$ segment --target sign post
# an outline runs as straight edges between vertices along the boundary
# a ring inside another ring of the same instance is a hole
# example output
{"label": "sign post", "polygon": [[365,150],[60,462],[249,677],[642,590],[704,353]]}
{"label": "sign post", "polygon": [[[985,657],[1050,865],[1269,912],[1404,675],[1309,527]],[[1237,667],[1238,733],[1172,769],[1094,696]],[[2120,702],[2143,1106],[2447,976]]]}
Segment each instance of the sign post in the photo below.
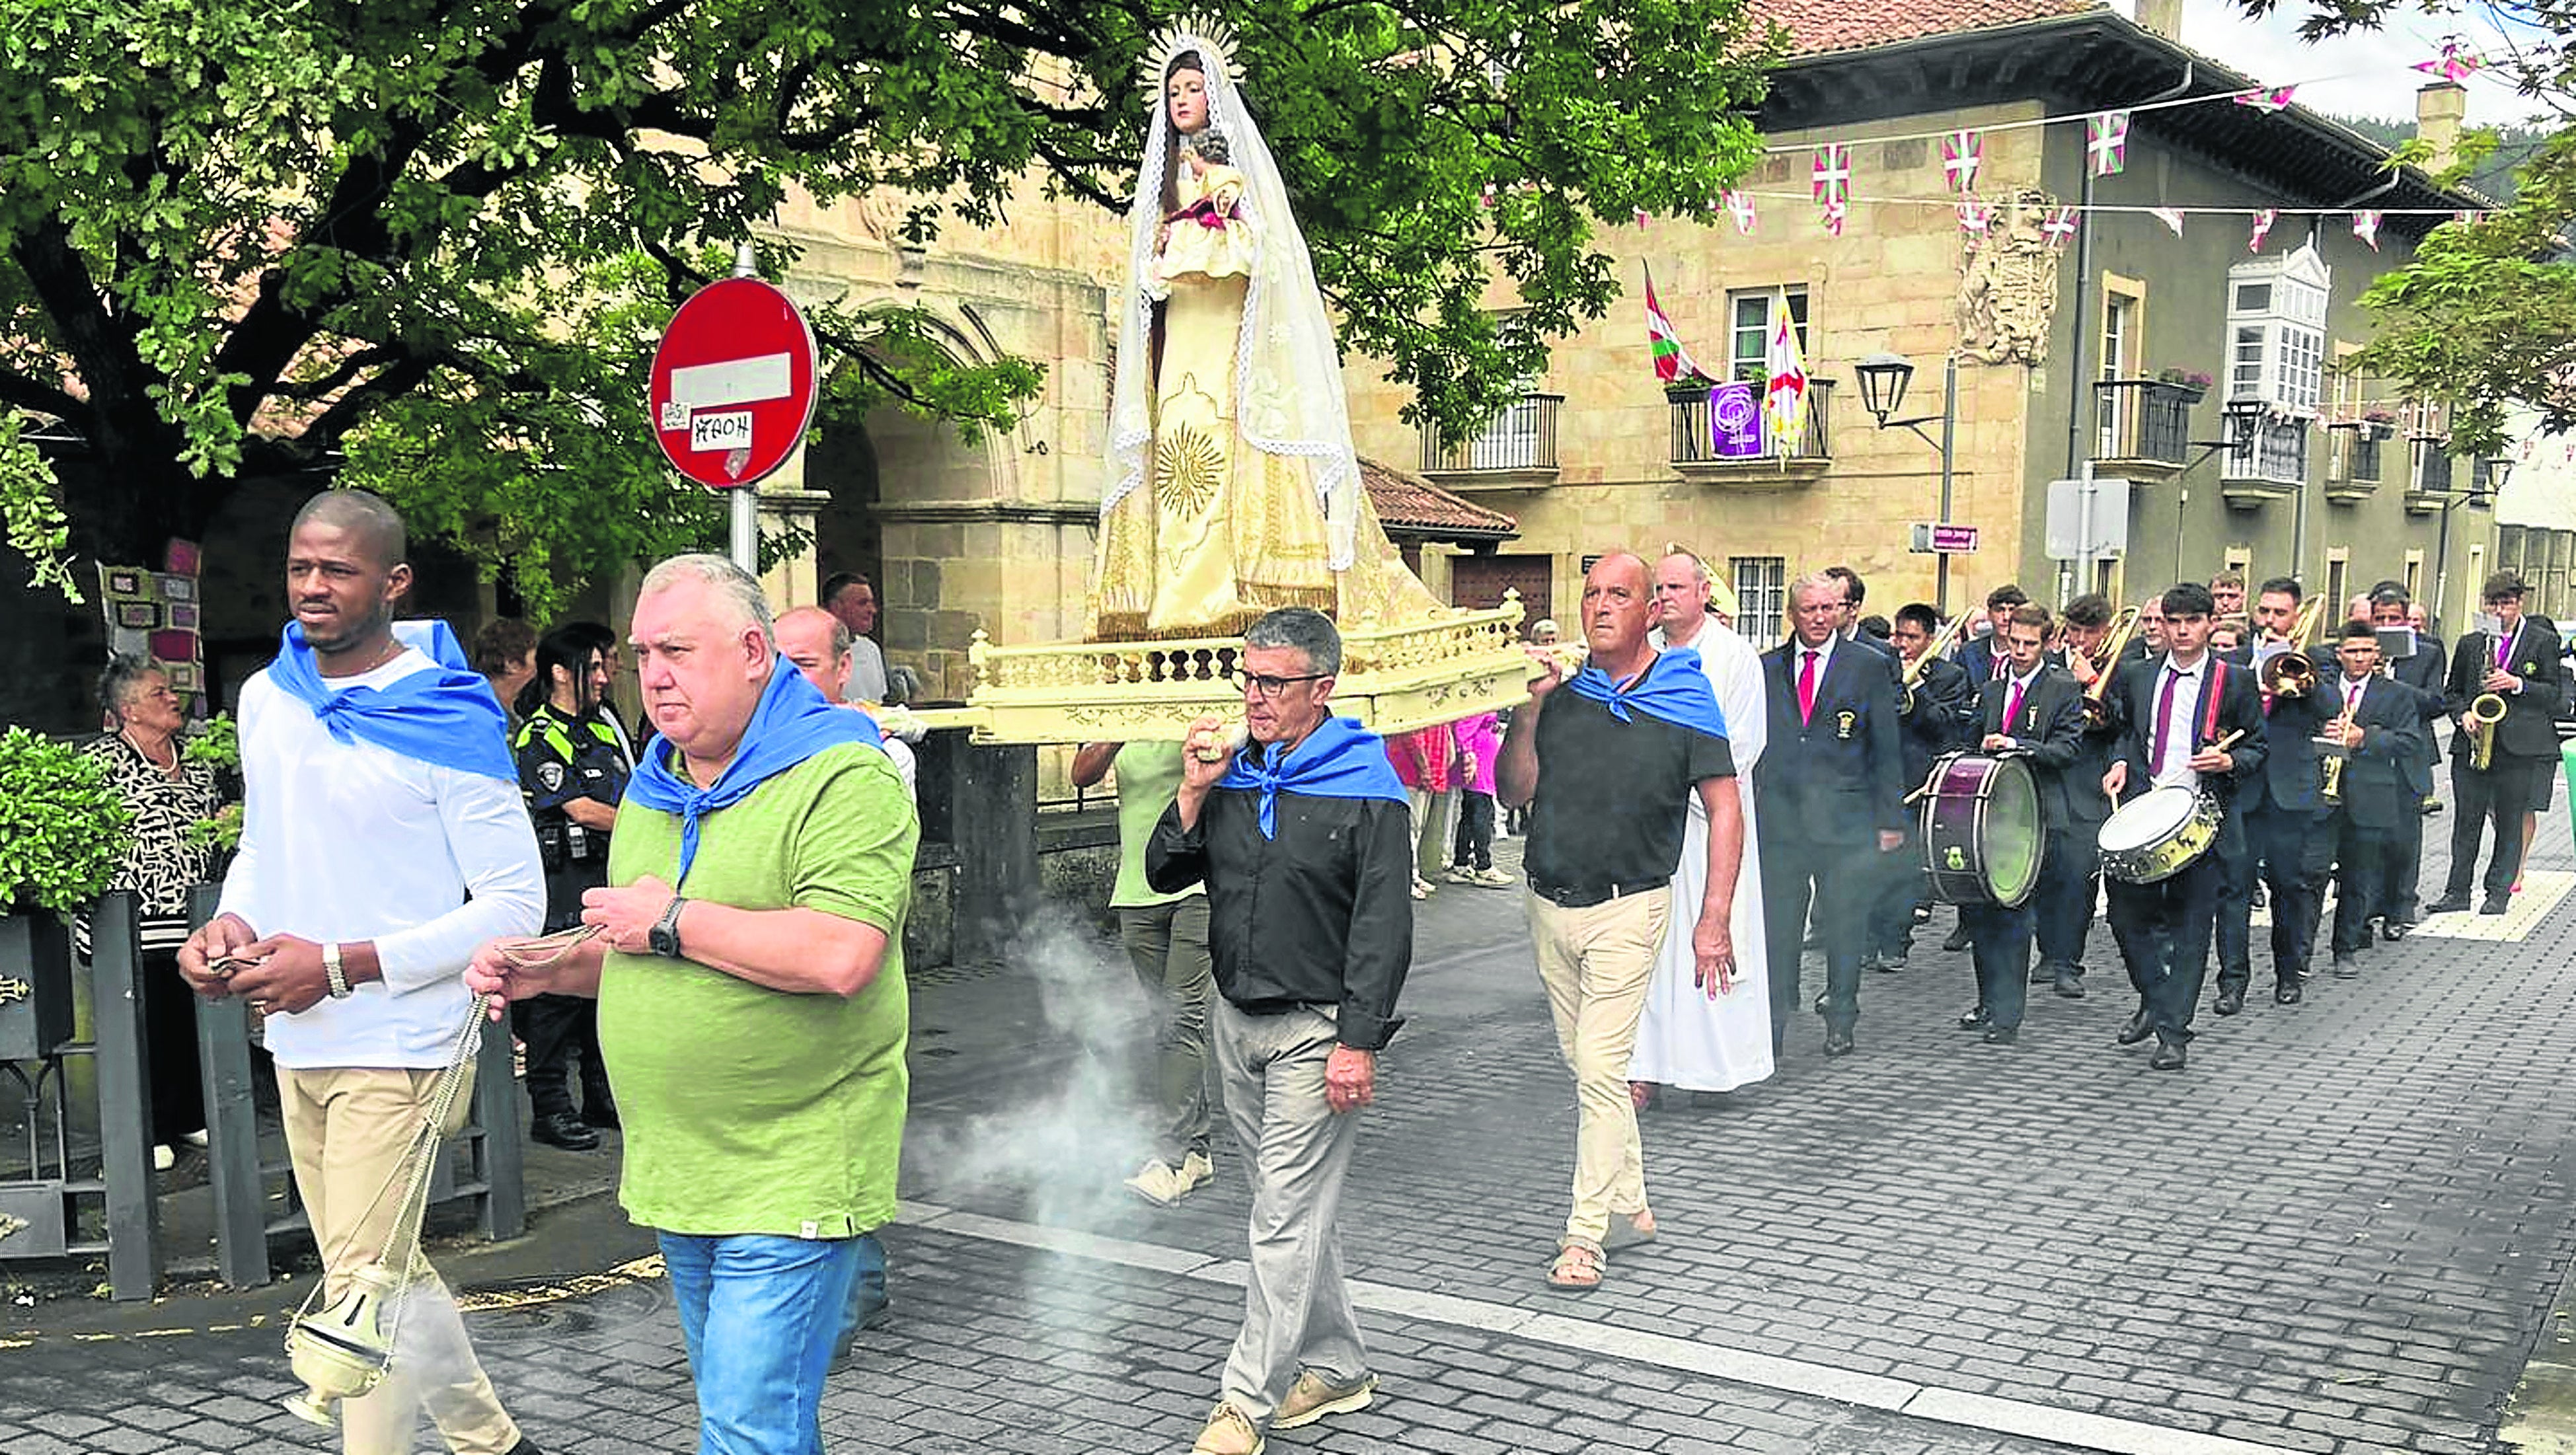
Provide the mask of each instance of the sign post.
{"label": "sign post", "polygon": [[683,303],[664,332],[652,362],[648,404],[657,442],[675,470],[703,487],[732,491],[729,554],[744,570],[758,574],[756,483],[781,468],[801,447],[817,403],[816,348],[810,328],[790,298],[756,276],[748,244],[739,252],[737,276],[712,282]]}

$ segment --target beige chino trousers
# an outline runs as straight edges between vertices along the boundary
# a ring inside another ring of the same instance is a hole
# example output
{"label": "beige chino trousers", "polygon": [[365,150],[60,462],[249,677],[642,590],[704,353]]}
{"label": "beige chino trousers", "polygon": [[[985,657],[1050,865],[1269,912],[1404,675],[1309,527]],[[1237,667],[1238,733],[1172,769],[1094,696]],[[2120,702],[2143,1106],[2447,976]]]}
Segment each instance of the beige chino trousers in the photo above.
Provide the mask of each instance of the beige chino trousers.
{"label": "beige chino trousers", "polygon": [[1639,1131],[1627,1079],[1644,1004],[1669,916],[1669,889],[1660,887],[1580,909],[1565,909],[1535,894],[1527,895],[1528,915],[1539,973],[1547,992],[1561,1054],[1574,1074],[1578,1104],[1578,1131],[1571,1207],[1560,1244],[1580,1242],[1598,1249],[1613,1214],[1630,1216],[1647,1208]]}

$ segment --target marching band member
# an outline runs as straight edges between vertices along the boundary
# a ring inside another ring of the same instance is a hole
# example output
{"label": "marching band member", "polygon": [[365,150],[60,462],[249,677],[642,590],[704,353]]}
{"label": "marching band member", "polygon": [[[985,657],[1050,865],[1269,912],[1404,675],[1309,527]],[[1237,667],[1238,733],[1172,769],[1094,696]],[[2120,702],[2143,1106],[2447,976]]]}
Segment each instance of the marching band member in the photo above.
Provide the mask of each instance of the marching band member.
{"label": "marching band member", "polygon": [[[2558,639],[2546,622],[2522,615],[2525,582],[2508,570],[2488,576],[2481,597],[2498,630],[2464,634],[2451,658],[2445,705],[2459,729],[2452,739],[2453,782],[2460,813],[2453,826],[2451,865],[2445,894],[2427,910],[2434,914],[2467,910],[2482,823],[2493,822],[2496,841],[2485,877],[2480,914],[2504,915],[2521,870],[2525,814],[2544,801],[2550,777],[2544,766],[2559,753],[2552,719],[2565,686]],[[2486,695],[2502,698],[2503,716],[2486,731],[2492,737],[2485,767],[2478,766],[2478,738],[2468,719],[2476,703]]]}
{"label": "marching band member", "polygon": [[2404,783],[2406,767],[2420,760],[2423,733],[2421,704],[2413,690],[2378,675],[2380,651],[2376,628],[2358,618],[2343,625],[2335,655],[2340,670],[2330,691],[2335,714],[2324,735],[2348,751],[2337,774],[2336,797],[2329,810],[2339,895],[2331,942],[2333,975],[2344,979],[2360,973],[2356,954],[2370,943],[2370,918],[2391,913],[2379,897],[2387,877],[2384,865],[2403,826],[2420,823],[2419,800]]}
{"label": "marching band member", "polygon": [[[2063,771],[2076,760],[2083,712],[2082,691],[2071,674],[2044,661],[2051,618],[2045,608],[2027,604],[2015,609],[2000,628],[2007,654],[2004,677],[1984,683],[1979,690],[1976,742],[1983,753],[2026,753],[2037,782],[2046,833],[2042,856],[2059,853],[2070,822]],[[1958,1022],[1962,1030],[1982,1030],[1985,1044],[2008,1045],[2016,1042],[2026,1002],[2034,908],[2031,900],[2017,906],[1963,904],[1960,917],[1970,932],[1979,1000]]]}
{"label": "marching band member", "polygon": [[2424,816],[2440,807],[2434,795],[2433,770],[2438,760],[2435,725],[2443,715],[2446,653],[2439,639],[2416,629],[2410,618],[2411,599],[2402,585],[2388,581],[2373,590],[2372,619],[2377,630],[2407,632],[2413,651],[2390,660],[2383,654],[2382,672],[2412,691],[2420,713],[2419,751],[2399,764],[2410,798],[2383,859],[2384,879],[2372,901],[2381,916],[2381,935],[2389,941],[2399,940],[2415,927],[2420,913],[2419,884]]}
{"label": "marching band member", "polygon": [[[1975,690],[1965,669],[1952,660],[1926,655],[1940,624],[1932,606],[1917,601],[1898,609],[1891,638],[1899,653],[1900,671],[1916,673],[1911,708],[1899,714],[1902,778],[1908,789],[1927,781],[1933,760],[1961,745],[1974,707]],[[1922,867],[1917,820],[1908,815],[1904,828],[1909,844],[1891,859],[1889,881],[1871,913],[1870,951],[1864,958],[1864,967],[1893,971],[1906,963],[1918,907],[1929,905],[1928,876]]]}
{"label": "marching band member", "polygon": [[[2264,772],[2249,781],[2237,804],[2245,826],[2244,853],[2231,864],[2218,909],[2219,993],[2213,1009],[2223,1017],[2241,1012],[2250,980],[2250,916],[2252,893],[2258,873],[2269,894],[2276,1001],[2284,988],[2302,984],[2307,976],[2333,844],[2324,827],[2326,808],[2320,793],[2321,772],[2315,740],[2331,715],[2316,684],[2326,675],[2312,668],[2303,680],[2284,674],[2278,692],[2268,692],[2263,706]],[[2296,580],[2278,576],[2262,582],[2254,611],[2263,640],[2235,659],[2263,682],[2268,659],[2298,649],[2292,638],[2303,594]]]}
{"label": "marching band member", "polygon": [[2110,813],[2111,801],[2098,790],[2117,745],[2117,675],[2130,659],[2124,650],[2121,659],[2096,667],[2094,657],[2103,649],[2113,613],[2107,597],[2089,593],[2070,602],[2065,613],[2067,670],[2084,694],[2095,697],[2095,681],[2107,672],[2114,680],[2099,693],[2099,711],[2081,711],[2075,762],[2060,774],[2064,812],[2059,831],[2052,831],[2036,894],[2034,926],[2039,953],[2039,968],[2060,996],[2083,998],[2083,957],[2096,902],[2099,879],[2099,829]]}
{"label": "marching band member", "polygon": [[2186,582],[2167,590],[2162,600],[2166,652],[2120,680],[2122,727],[2117,756],[2103,778],[2104,793],[2123,803],[2155,787],[2178,786],[2212,793],[2223,813],[2216,846],[2168,878],[2146,885],[2111,883],[2110,922],[2141,1004],[2117,1037],[2121,1045],[2135,1045],[2153,1034],[2160,1043],[2149,1064],[2155,1070],[2184,1070],[2193,1009],[2205,977],[2219,887],[2227,865],[2243,853],[2244,831],[2232,804],[2238,786],[2263,767],[2262,713],[2251,672],[2214,659],[2206,650],[2213,606],[2207,588]]}

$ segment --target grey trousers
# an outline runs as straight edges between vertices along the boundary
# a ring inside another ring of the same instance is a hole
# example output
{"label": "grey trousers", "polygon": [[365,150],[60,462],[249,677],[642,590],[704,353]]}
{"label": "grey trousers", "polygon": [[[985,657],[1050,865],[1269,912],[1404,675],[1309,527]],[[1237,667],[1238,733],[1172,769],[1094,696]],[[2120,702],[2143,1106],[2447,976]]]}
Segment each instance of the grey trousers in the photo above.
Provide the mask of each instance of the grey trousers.
{"label": "grey trousers", "polygon": [[1209,1047],[1208,1015],[1213,993],[1206,896],[1196,895],[1169,904],[1117,909],[1121,937],[1140,982],[1157,1008],[1158,1026],[1152,1083],[1155,1090],[1154,1157],[1177,1169],[1189,1153],[1208,1154],[1212,1121],[1206,1087]]}
{"label": "grey trousers", "polygon": [[1214,1040],[1225,1111],[1246,1160],[1252,1192],[1245,1322],[1226,1363],[1222,1395],[1260,1427],[1284,1398],[1301,1368],[1310,1368],[1340,1384],[1357,1381],[1368,1369],[1340,1264],[1335,1225],[1358,1124],[1357,1113],[1335,1114],[1326,1102],[1325,1065],[1338,1040],[1335,1019],[1329,1009],[1306,1008],[1266,1017],[1246,1014],[1219,995],[1212,998]]}

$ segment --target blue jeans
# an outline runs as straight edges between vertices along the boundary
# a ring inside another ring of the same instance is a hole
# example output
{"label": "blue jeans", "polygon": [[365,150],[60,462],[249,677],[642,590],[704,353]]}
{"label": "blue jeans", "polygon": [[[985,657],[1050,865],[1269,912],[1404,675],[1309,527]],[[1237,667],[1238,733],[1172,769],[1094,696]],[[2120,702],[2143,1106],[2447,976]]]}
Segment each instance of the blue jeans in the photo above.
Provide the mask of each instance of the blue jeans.
{"label": "blue jeans", "polygon": [[854,1274],[839,1326],[835,1346],[836,1357],[846,1352],[857,1332],[890,1305],[887,1283],[887,1261],[884,1246],[875,1232],[868,1232],[852,1240],[858,1248]]}
{"label": "blue jeans", "polygon": [[766,1235],[696,1236],[664,1233],[658,1237],[675,1296],[701,1414],[699,1455],[820,1455],[819,1401],[834,1342],[859,1257],[859,1239],[809,1240]]}

